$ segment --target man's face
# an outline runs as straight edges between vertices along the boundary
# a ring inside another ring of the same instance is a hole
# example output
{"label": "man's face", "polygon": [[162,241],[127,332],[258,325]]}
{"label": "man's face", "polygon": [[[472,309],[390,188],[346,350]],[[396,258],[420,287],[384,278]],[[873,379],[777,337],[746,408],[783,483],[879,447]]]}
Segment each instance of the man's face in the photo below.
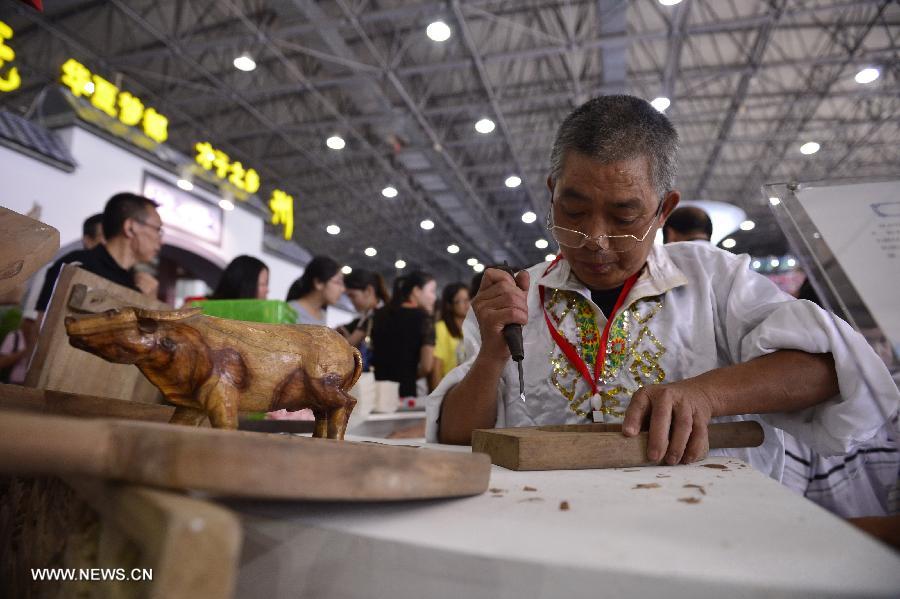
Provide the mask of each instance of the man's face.
{"label": "man's face", "polygon": [[643,240],[627,251],[619,253],[603,249],[609,246],[591,241],[579,249],[561,245],[561,252],[578,278],[591,289],[612,289],[622,285],[627,278],[642,268],[651,249],[656,230],[678,203],[679,192],[670,192],[666,197],[661,212],[657,215],[660,201],[652,185],[648,160],[642,156],[610,164],[606,164],[575,152],[567,152],[561,173],[555,182],[547,179],[552,196],[552,212],[553,224],[594,237],[602,235],[633,235],[639,239],[646,234]]}
{"label": "man's face", "polygon": [[83,236],[82,242],[84,248],[88,250],[92,249],[98,245],[104,243],[105,239],[103,234],[102,225],[98,223],[95,227],[92,236]]}
{"label": "man's face", "polygon": [[152,261],[160,251],[162,243],[162,222],[158,213],[155,208],[148,208],[140,217],[134,220],[133,227],[134,235],[132,239],[132,245],[135,255],[137,261],[146,263]]}

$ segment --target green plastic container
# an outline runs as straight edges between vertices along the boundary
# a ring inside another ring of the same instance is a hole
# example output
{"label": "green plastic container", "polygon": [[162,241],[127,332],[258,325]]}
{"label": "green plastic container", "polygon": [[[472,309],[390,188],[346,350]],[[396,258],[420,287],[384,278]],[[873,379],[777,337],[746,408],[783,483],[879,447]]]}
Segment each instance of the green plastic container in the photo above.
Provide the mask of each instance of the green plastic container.
{"label": "green plastic container", "polygon": [[223,318],[243,321],[278,324],[296,324],[297,312],[284,301],[276,300],[263,300],[245,299],[243,300],[197,300],[191,305],[202,308],[203,314]]}

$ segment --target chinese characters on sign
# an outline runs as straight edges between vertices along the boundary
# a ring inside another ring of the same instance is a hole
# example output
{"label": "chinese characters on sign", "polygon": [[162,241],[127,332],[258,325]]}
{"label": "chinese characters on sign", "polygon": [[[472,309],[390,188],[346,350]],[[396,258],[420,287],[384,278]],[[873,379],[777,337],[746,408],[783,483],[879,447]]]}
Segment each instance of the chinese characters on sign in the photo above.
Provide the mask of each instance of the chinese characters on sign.
{"label": "chinese characters on sign", "polygon": [[6,44],[6,40],[10,40],[13,36],[13,30],[4,22],[0,20],[0,92],[10,92],[20,87],[21,83],[21,79],[17,67],[12,67],[5,73],[5,64],[11,62],[15,59],[15,53],[11,47]]}
{"label": "chinese characters on sign", "polygon": [[161,144],[168,138],[168,118],[160,114],[153,107],[146,107],[140,99],[128,92],[122,91],[115,85],[106,79],[93,73],[86,67],[74,59],[69,59],[62,66],[61,82],[77,97],[89,98],[92,105],[99,110],[129,126],[140,126],[146,136]]}
{"label": "chinese characters on sign", "polygon": [[237,161],[232,162],[227,154],[215,148],[208,142],[200,142],[195,145],[196,154],[195,161],[206,170],[212,172],[220,179],[227,181],[239,189],[251,194],[255,193],[259,190],[261,182],[258,173],[252,168],[248,169],[243,166],[241,162]]}
{"label": "chinese characters on sign", "polygon": [[274,189],[269,202],[269,207],[272,212],[272,217],[271,221],[273,225],[283,225],[284,230],[283,235],[286,240],[291,240],[293,232],[293,206],[294,200],[292,196],[279,189]]}

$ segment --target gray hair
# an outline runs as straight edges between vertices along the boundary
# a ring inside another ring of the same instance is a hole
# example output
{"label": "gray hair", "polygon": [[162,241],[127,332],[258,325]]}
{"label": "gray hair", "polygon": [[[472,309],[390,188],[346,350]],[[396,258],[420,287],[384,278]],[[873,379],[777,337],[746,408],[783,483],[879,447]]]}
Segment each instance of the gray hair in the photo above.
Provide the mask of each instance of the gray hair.
{"label": "gray hair", "polygon": [[630,95],[608,95],[594,98],[584,103],[569,114],[559,128],[550,157],[550,177],[554,182],[561,173],[566,152],[574,151],[607,164],[645,155],[649,162],[651,180],[660,199],[674,188],[678,142],[677,132],[667,117],[645,100]]}

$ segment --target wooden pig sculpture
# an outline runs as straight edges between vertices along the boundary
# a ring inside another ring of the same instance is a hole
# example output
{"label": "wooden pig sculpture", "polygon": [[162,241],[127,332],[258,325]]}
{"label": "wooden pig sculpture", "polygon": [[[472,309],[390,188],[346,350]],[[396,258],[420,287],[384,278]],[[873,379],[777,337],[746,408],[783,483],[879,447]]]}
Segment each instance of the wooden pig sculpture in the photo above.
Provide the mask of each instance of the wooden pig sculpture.
{"label": "wooden pig sculpture", "polygon": [[66,318],[65,325],[72,345],[112,362],[135,364],[176,408],[171,423],[200,425],[207,415],[213,427],[237,429],[239,411],[261,411],[311,409],[315,417],[315,437],[343,439],[347,422],[357,400],[348,394],[362,372],[361,354],[336,332],[324,326],[263,324],[223,319],[202,315],[198,308],[175,311],[154,311],[128,307],[93,315]]}

